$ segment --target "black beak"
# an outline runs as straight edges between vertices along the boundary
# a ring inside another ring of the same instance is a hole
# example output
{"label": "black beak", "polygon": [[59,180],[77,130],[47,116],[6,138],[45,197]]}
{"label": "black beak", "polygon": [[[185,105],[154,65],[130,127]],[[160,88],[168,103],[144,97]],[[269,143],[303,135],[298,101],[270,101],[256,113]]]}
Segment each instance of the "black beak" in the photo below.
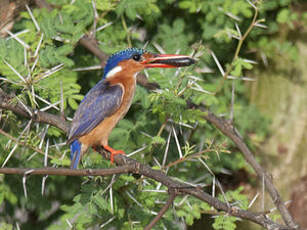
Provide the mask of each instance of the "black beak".
{"label": "black beak", "polygon": [[167,54],[162,54],[158,55],[154,55],[154,57],[149,58],[146,60],[144,62],[146,68],[157,68],[155,67],[164,68],[172,68],[183,67],[191,65],[195,63],[195,60],[188,56],[183,55]]}

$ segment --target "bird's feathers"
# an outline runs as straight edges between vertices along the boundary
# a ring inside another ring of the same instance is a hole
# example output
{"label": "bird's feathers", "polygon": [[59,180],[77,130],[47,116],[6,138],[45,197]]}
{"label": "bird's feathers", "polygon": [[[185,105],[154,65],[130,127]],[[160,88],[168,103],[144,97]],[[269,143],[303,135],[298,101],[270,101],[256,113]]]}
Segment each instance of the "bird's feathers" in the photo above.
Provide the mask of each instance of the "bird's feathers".
{"label": "bird's feathers", "polygon": [[107,75],[110,70],[117,66],[120,61],[126,60],[131,58],[133,54],[137,53],[141,55],[148,51],[143,49],[133,48],[129,48],[122,51],[116,53],[110,56],[104,69],[104,73],[103,78],[106,78]]}
{"label": "bird's feathers", "polygon": [[101,122],[106,118],[112,115],[120,106],[124,92],[123,88],[120,84],[112,85],[106,80],[101,80],[90,90],[82,101],[77,110],[73,119],[70,130],[68,139],[68,143],[70,143],[76,139],[88,133],[92,130]]}
{"label": "bird's feathers", "polygon": [[72,169],[76,169],[78,166],[79,162],[81,158],[81,147],[82,149],[81,145],[82,145],[78,140],[74,140],[71,144],[70,146],[71,152],[71,167]]}

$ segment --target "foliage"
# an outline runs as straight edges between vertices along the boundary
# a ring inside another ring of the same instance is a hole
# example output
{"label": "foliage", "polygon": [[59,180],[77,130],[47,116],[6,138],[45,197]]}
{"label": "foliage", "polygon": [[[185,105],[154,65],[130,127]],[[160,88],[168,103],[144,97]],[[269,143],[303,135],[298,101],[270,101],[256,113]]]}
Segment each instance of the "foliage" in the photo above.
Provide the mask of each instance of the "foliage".
{"label": "foliage", "polygon": [[213,225],[212,225],[215,230],[221,230],[223,229],[232,230],[236,229],[236,226],[234,222],[235,222],[236,218],[231,216],[221,216],[223,215],[216,217]]}
{"label": "foliage", "polygon": [[[77,42],[84,35],[94,36],[92,32],[95,25],[98,29],[95,34],[102,52],[109,54],[127,47],[130,42],[137,47],[142,47],[149,40],[148,51],[157,52],[162,49],[168,53],[192,54],[199,60],[195,66],[178,70],[148,69],[149,81],[157,82],[162,88],[151,92],[138,86],[132,107],[126,116],[113,131],[110,137],[110,145],[127,153],[139,150],[133,157],[158,169],[175,162],[181,153],[185,160],[168,168],[167,175],[201,185],[211,185],[214,181],[213,173],[220,176],[224,171],[249,170],[248,166],[234,145],[204,119],[205,113],[192,105],[201,105],[222,116],[230,118],[230,112],[233,86],[235,90],[235,102],[233,106],[234,121],[240,132],[252,148],[257,148],[266,138],[268,121],[247,101],[248,88],[242,78],[256,65],[247,59],[258,60],[260,67],[267,59],[278,69],[277,62],[291,63],[297,59],[297,48],[289,39],[287,35],[294,30],[297,22],[307,20],[306,14],[295,13],[291,6],[301,2],[296,0],[253,1],[259,9],[259,18],[264,19],[268,29],[253,27],[236,56],[237,38],[249,28],[255,12],[253,7],[245,0],[177,0],[122,0],[71,1],[47,0],[54,8],[50,13],[45,9],[31,8],[37,25],[27,11],[21,13],[19,19],[15,21],[13,33],[22,32],[17,36],[24,44],[10,37],[0,39],[0,60],[1,88],[8,92],[14,92],[19,100],[33,108],[57,114],[62,110],[68,118],[72,116],[83,96],[101,77],[101,71],[77,72],[75,68],[99,64],[98,60]],[[84,229],[114,226],[118,229],[143,229],[153,218],[167,200],[166,187],[146,178],[137,178],[134,174],[111,177],[76,178],[52,177],[46,180],[45,196],[41,196],[41,178],[32,176],[27,181],[29,199],[25,200],[21,179],[14,176],[0,176],[0,229],[12,229],[17,222],[24,229],[61,229],[65,228]],[[1,111],[1,128],[20,141],[45,152],[48,147],[49,166],[69,166],[69,147],[65,145],[66,136],[56,128],[43,124],[35,124],[8,111]],[[158,224],[155,229],[178,229],[185,225],[191,225],[204,214],[213,212],[218,214],[211,226],[215,229],[235,229],[237,219],[211,209],[209,205],[191,197],[177,197],[173,208],[169,209]],[[0,135],[0,165],[10,156],[5,166],[12,167],[43,167],[44,156],[27,147]],[[247,209],[248,200],[242,187],[224,192],[228,202],[243,209]],[[112,167],[109,162],[92,152],[83,159],[83,166],[87,168],[103,168]],[[211,50],[216,55],[222,67],[237,80],[224,80],[212,56]],[[166,147],[168,151],[165,165],[161,165]],[[25,218],[17,217],[19,211]],[[219,193],[219,198],[224,201],[224,197]],[[96,18],[93,4],[98,14]]]}
{"label": "foliage", "polygon": [[[247,198],[246,195],[241,194],[244,188],[243,187],[239,187],[239,188],[233,191],[227,191],[225,195],[225,196],[219,194],[219,200],[224,201],[226,196],[228,202],[232,202],[231,207],[232,205],[232,208],[238,207],[244,210],[248,209],[248,203],[249,203]],[[237,218],[232,216],[228,216],[227,214],[223,215],[220,215],[215,218],[212,227],[217,230],[221,229],[225,229],[229,230],[236,229],[236,225],[235,223],[237,219]]]}

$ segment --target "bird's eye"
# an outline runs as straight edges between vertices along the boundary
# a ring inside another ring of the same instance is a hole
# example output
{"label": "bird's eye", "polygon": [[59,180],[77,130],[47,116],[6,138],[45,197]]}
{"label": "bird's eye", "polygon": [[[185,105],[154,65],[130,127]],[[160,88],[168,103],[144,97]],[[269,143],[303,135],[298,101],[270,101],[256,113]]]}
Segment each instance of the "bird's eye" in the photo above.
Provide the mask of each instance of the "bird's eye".
{"label": "bird's eye", "polygon": [[142,60],[141,59],[141,55],[139,54],[135,54],[132,56],[133,60],[138,61]]}

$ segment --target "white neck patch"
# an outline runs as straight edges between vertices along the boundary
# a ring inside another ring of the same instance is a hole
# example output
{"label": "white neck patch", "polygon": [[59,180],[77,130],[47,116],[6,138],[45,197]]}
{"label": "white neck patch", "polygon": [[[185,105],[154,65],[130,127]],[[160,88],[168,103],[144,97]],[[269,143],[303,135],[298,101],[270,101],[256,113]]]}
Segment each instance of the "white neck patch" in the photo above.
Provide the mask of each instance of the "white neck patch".
{"label": "white neck patch", "polygon": [[122,70],[122,67],[121,66],[117,66],[115,67],[107,73],[106,78],[108,78],[114,76],[114,75]]}
{"label": "white neck patch", "polygon": [[137,76],[137,75],[139,72],[135,73],[133,76],[135,80]]}

